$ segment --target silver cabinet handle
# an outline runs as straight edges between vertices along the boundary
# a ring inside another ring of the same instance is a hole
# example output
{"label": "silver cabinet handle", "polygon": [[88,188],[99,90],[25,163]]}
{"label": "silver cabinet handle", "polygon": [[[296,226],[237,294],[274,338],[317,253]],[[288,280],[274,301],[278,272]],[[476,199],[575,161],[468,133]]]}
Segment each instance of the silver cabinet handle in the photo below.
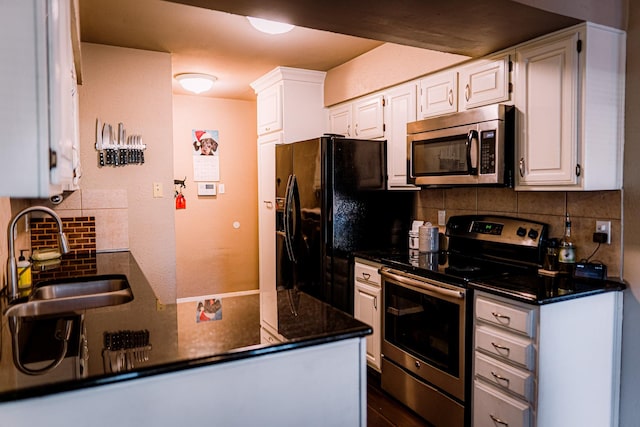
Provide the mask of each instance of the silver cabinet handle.
{"label": "silver cabinet handle", "polygon": [[370,278],[370,274],[369,273],[365,273],[363,272],[362,274],[364,279],[367,280],[371,279]]}
{"label": "silver cabinet handle", "polygon": [[497,417],[492,414],[489,414],[494,423],[503,425],[508,427],[509,424],[505,421],[504,421]]}
{"label": "silver cabinet handle", "polygon": [[269,209],[273,208],[273,202],[271,201],[263,201],[264,204],[265,202],[266,207]]}
{"label": "silver cabinet handle", "polygon": [[510,351],[510,348],[505,346],[500,345],[493,342],[492,341],[491,345],[495,348],[498,353],[506,352],[507,357],[508,356]]}
{"label": "silver cabinet handle", "polygon": [[521,157],[519,161],[519,172],[521,177],[524,177],[524,171],[525,161],[523,157]]}
{"label": "silver cabinet handle", "polygon": [[377,306],[377,297],[374,297],[374,309],[378,310],[376,309],[378,308]]}
{"label": "silver cabinet handle", "polygon": [[[510,321],[510,317],[506,315],[502,315],[502,314],[495,312],[490,313],[494,316],[499,323],[503,323],[508,324]],[[501,320],[505,320],[507,322],[501,322]]]}
{"label": "silver cabinet handle", "polygon": [[451,88],[449,91],[448,99],[448,103],[449,101],[450,106],[453,106],[453,92]]}
{"label": "silver cabinet handle", "polygon": [[469,84],[466,84],[465,91],[465,95],[466,101],[469,101],[470,97],[470,88]]}
{"label": "silver cabinet handle", "polygon": [[355,126],[355,134],[357,137],[359,133],[358,132],[358,123],[356,123]]}
{"label": "silver cabinet handle", "polygon": [[510,382],[509,378],[506,378],[492,371],[491,370],[491,374],[496,380],[505,382],[507,387],[508,387]]}
{"label": "silver cabinet handle", "polygon": [[350,123],[347,127],[347,136],[351,136],[350,133],[351,126]]}

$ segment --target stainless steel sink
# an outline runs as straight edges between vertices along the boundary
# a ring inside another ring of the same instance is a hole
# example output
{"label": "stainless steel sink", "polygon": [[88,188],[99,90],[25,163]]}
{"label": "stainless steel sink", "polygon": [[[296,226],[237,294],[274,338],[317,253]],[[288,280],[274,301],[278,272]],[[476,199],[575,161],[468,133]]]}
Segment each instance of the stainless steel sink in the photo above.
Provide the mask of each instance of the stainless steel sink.
{"label": "stainless steel sink", "polygon": [[31,317],[66,313],[72,313],[89,309],[123,304],[133,300],[133,294],[126,276],[122,275],[101,275],[43,282],[36,285],[31,295],[25,300],[17,300],[8,307],[4,314],[8,316],[24,317],[31,316]]}

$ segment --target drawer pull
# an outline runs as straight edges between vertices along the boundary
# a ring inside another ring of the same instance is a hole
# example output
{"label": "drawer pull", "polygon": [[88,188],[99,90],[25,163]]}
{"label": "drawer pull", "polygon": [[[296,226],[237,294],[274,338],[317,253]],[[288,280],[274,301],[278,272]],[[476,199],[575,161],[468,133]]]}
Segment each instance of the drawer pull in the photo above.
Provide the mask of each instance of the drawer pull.
{"label": "drawer pull", "polygon": [[510,382],[509,378],[506,378],[500,375],[495,373],[496,372],[491,371],[491,375],[499,382],[501,381],[505,382],[507,387],[508,387]]}
{"label": "drawer pull", "polygon": [[505,346],[500,345],[493,342],[491,344],[497,352],[504,356],[508,356],[510,351],[510,348]]}
{"label": "drawer pull", "polygon": [[510,317],[506,315],[505,315],[495,312],[490,313],[495,317],[497,321],[502,323],[501,320],[503,320],[508,324],[510,320]]}
{"label": "drawer pull", "polygon": [[362,275],[365,280],[369,280],[371,276],[369,275],[371,274],[363,272]]}
{"label": "drawer pull", "polygon": [[492,419],[494,423],[509,427],[508,426],[509,424],[505,421],[504,421],[497,417],[492,414],[489,414],[490,418]]}

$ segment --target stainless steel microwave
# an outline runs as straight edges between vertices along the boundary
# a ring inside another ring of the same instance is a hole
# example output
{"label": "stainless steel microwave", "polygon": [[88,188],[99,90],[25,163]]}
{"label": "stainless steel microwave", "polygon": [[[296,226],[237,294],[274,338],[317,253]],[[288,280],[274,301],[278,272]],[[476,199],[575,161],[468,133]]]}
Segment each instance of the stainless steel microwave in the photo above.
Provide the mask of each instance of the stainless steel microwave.
{"label": "stainless steel microwave", "polygon": [[459,186],[480,185],[513,186],[514,160],[514,133],[515,107],[502,104],[495,104],[465,111],[408,123],[407,130],[408,181],[418,186]]}

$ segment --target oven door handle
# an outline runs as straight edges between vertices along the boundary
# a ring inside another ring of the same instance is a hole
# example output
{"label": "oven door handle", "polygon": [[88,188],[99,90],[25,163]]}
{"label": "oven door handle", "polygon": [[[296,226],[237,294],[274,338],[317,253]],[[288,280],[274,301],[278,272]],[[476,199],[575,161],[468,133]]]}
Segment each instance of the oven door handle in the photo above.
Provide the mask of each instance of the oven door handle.
{"label": "oven door handle", "polygon": [[465,292],[451,289],[435,284],[429,282],[436,282],[431,280],[430,281],[414,279],[405,275],[401,272],[384,268],[380,270],[382,277],[384,278],[388,278],[403,285],[411,286],[415,288],[428,290],[435,293],[452,298],[459,299],[465,299]]}

